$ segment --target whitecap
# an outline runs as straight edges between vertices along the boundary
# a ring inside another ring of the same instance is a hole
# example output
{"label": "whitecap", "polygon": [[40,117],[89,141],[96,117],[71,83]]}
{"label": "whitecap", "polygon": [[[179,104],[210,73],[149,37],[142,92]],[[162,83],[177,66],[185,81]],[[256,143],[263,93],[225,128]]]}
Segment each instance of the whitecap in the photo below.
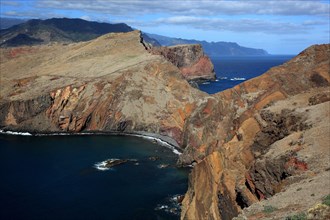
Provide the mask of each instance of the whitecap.
{"label": "whitecap", "polygon": [[140,134],[131,134],[131,136],[133,136],[140,137],[144,139],[149,140],[162,146],[164,146],[170,149],[171,149],[174,154],[181,155],[182,153],[178,151],[175,147],[167,142],[162,140],[159,138],[149,136]]}
{"label": "whitecap", "polygon": [[4,134],[13,135],[29,136],[32,136],[32,134],[28,132],[19,132],[9,131],[5,131],[0,129],[0,133]]}
{"label": "whitecap", "polygon": [[167,205],[159,205],[161,204],[157,205],[158,206],[154,209],[157,210],[162,210],[165,209],[166,210],[170,207]]}
{"label": "whitecap", "polygon": [[229,79],[232,81],[242,81],[247,79],[243,77],[235,77],[233,78]]}
{"label": "whitecap", "polygon": [[107,160],[99,162],[98,162],[94,164],[94,167],[99,170],[102,171],[110,170],[110,168],[106,167],[107,161]]}

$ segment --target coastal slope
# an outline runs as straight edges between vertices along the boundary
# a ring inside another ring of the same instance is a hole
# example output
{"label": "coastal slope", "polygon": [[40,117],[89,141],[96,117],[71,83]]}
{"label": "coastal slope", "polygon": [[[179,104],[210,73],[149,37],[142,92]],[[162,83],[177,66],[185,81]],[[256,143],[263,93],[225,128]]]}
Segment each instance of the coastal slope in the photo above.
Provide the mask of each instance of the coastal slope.
{"label": "coastal slope", "polygon": [[[0,48],[1,61],[0,66],[1,81],[0,94],[0,129],[38,133],[66,132],[71,133],[84,132],[155,133],[171,138],[183,152],[178,161],[178,165],[194,165],[189,180],[189,188],[183,201],[181,219],[230,219],[241,214],[239,218],[254,217],[266,218],[270,217],[269,213],[263,211],[265,207],[273,207],[271,215],[281,217],[306,211],[318,203],[328,194],[330,165],[329,138],[329,110],[330,52],[329,45],[315,45],[307,49],[287,63],[273,68],[261,76],[243,83],[233,88],[211,96],[192,87],[183,75],[181,65],[186,60],[179,56],[189,57],[189,65],[193,65],[202,52],[194,53],[188,48],[196,48],[200,46],[183,46],[175,48],[175,58],[160,53],[153,53],[143,40],[140,31],[108,34],[90,41],[64,45],[60,44],[26,47]],[[298,202],[289,199],[297,198]],[[324,208],[325,216],[328,209]]]}
{"label": "coastal slope", "polygon": [[[183,202],[182,219],[231,219],[243,211],[238,219],[281,219],[298,214],[311,215],[316,214],[309,210],[321,203],[323,198],[330,194],[330,160],[329,144],[330,140],[330,115],[329,66],[330,54],[329,45],[316,45],[307,49],[285,64],[273,68],[261,76],[245,82],[233,88],[214,95],[207,106],[202,110],[203,114],[192,113],[195,117],[189,118],[190,122],[187,126],[188,134],[187,146],[181,158],[181,163],[197,162],[190,177],[189,189]],[[322,217],[316,217],[310,219],[326,219],[330,212],[329,207],[325,206],[321,212]]]}
{"label": "coastal slope", "polygon": [[155,47],[151,48],[151,54],[162,55],[166,59],[179,68],[182,74],[188,81],[195,80],[215,80],[216,78],[213,65],[209,57],[205,55],[202,46],[199,44],[192,44],[188,45],[180,45],[165,47]]}
{"label": "coastal slope", "polygon": [[64,45],[55,45],[11,48],[1,49],[1,78],[0,125],[2,129],[17,130],[35,132],[80,132],[84,131],[123,132],[150,132],[168,136],[181,143],[184,126],[184,116],[189,114],[195,100],[203,99],[207,94],[191,87],[187,81],[183,78],[179,69],[163,57],[149,53],[139,31],[134,31],[128,33],[108,34],[91,41]]}

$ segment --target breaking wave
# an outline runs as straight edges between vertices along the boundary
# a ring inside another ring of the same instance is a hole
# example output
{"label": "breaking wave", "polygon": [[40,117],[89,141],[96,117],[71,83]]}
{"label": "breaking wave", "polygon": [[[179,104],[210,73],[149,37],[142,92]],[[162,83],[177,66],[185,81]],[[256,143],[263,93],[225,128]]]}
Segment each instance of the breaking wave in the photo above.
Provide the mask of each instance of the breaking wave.
{"label": "breaking wave", "polygon": [[247,79],[243,77],[235,77],[230,79],[232,81],[243,81]]}
{"label": "breaking wave", "polygon": [[9,131],[5,131],[0,129],[0,133],[4,134],[13,135],[29,136],[32,136],[32,134],[28,132],[19,132]]}

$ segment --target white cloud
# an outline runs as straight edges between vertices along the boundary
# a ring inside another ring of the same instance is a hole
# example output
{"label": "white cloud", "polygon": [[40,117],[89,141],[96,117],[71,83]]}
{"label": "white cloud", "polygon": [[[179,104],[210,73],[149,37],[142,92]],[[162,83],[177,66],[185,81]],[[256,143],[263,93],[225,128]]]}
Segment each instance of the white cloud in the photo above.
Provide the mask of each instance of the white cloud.
{"label": "white cloud", "polygon": [[65,17],[65,15],[59,13],[49,12],[42,12],[35,10],[20,12],[22,11],[17,11],[11,10],[13,11],[8,11],[1,13],[5,16],[19,18],[37,18],[44,19],[56,17]]}
{"label": "white cloud", "polygon": [[91,11],[101,13],[109,13],[113,15],[120,15],[127,16],[127,14],[133,14],[138,15],[152,13],[166,13],[174,15],[220,15],[244,15],[248,14],[267,15],[284,15],[288,16],[297,15],[329,15],[329,4],[324,2],[312,0],[300,1],[302,0],[287,0],[269,1],[253,0],[249,1],[203,0],[199,1],[193,0],[165,0],[161,1],[143,0],[92,0],[94,1],[84,0],[79,1],[75,0],[38,0],[38,7],[46,8],[67,9],[71,9]]}
{"label": "white cloud", "polygon": [[20,3],[19,2],[5,1],[1,1],[1,5],[6,6],[20,6]]}
{"label": "white cloud", "polygon": [[93,20],[90,16],[86,15],[82,16],[80,18],[87,21],[92,21]]}
{"label": "white cloud", "polygon": [[188,16],[173,16],[175,17],[164,18],[160,18],[154,21],[152,25],[182,25],[192,27],[196,29],[207,30],[221,31],[244,32],[257,32],[269,34],[298,34],[305,33],[312,28],[311,27],[293,23],[287,22],[275,22],[266,20],[256,19],[240,19],[236,20],[232,19],[225,19],[211,18]]}
{"label": "white cloud", "polygon": [[307,20],[305,21],[301,24],[309,26],[320,25],[327,25],[328,23],[328,26],[330,22],[328,20],[328,22],[320,20]]}

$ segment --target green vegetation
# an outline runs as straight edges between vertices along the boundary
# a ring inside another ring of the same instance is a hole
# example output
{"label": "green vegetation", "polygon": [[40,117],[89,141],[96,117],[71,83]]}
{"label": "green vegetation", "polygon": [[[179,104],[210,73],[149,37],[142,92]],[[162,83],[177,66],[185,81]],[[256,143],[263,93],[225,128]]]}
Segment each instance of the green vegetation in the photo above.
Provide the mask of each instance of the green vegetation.
{"label": "green vegetation", "polygon": [[306,214],[304,213],[298,213],[298,214],[291,216],[286,217],[285,220],[306,220],[307,218]]}
{"label": "green vegetation", "polygon": [[328,195],[324,198],[323,199],[322,203],[328,206],[330,206],[330,194]]}
{"label": "green vegetation", "polygon": [[264,205],[264,209],[263,212],[266,213],[271,213],[277,210],[277,208],[269,205],[265,206]]}

